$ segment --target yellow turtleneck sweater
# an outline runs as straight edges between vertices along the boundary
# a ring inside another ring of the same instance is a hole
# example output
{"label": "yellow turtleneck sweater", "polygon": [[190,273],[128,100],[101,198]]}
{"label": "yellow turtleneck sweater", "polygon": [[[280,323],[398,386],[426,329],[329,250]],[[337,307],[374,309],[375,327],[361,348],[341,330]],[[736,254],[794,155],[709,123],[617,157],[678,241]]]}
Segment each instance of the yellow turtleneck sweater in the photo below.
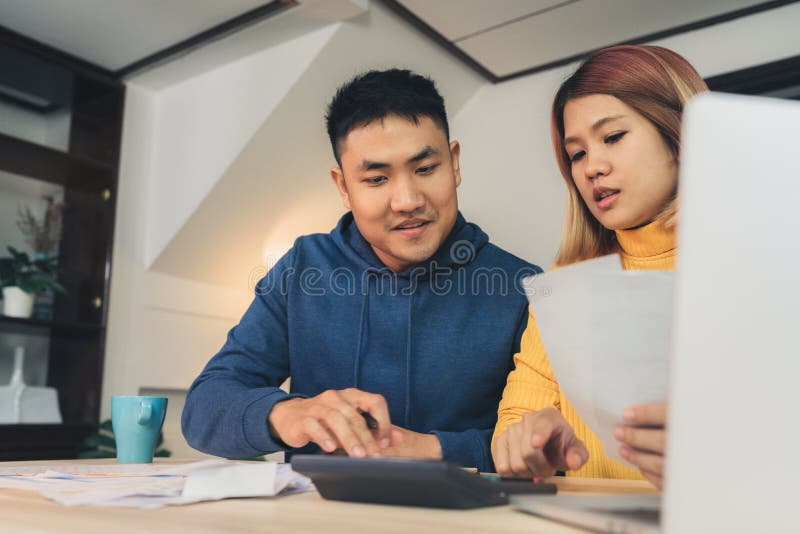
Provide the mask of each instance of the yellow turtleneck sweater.
{"label": "yellow turtleneck sweater", "polygon": [[[520,352],[514,356],[515,368],[509,375],[498,410],[498,420],[492,442],[512,424],[520,421],[524,413],[551,407],[559,410],[589,451],[589,460],[580,470],[567,472],[567,476],[637,479],[642,478],[639,471],[605,457],[602,444],[576,413],[560,389],[549,362],[532,313],[521,341]],[[675,257],[675,229],[667,229],[658,221],[640,228],[615,232],[624,270],[673,270]]]}

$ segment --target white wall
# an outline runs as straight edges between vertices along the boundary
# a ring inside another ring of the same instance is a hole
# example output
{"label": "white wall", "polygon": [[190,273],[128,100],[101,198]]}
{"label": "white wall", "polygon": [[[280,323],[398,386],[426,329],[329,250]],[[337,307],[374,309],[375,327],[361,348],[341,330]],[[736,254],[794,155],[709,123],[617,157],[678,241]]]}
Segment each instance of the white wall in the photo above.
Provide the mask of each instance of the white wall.
{"label": "white wall", "polygon": [[[224,287],[209,286],[149,271],[144,266],[147,221],[142,215],[147,213],[149,193],[152,188],[149,181],[153,149],[151,133],[156,114],[156,96],[132,85],[127,88],[120,181],[119,186],[106,357],[105,392],[115,394],[133,394],[141,387],[185,387],[197,372],[195,353],[207,352],[212,346],[221,344],[233,318],[240,315],[251,296],[245,291],[236,292]],[[103,403],[107,413],[109,403]],[[189,362],[184,358],[193,356]]]}
{"label": "white wall", "polygon": [[145,262],[149,268],[249,141],[284,98],[309,64],[336,32],[337,24],[329,26],[302,36],[159,91],[157,98],[158,108],[154,130],[156,137],[151,178],[162,185],[151,192],[148,203],[149,227]]}
{"label": "white wall", "polygon": [[[574,64],[495,85],[487,85],[452,119],[451,132],[462,141],[464,180],[460,193],[460,203],[465,213],[482,225],[496,243],[521,256],[546,268],[551,265],[558,247],[565,203],[565,190],[552,153],[549,131],[549,111],[553,96],[559,85],[578,65]],[[800,54],[800,4],[795,4],[650,43],[668,47],[685,56],[704,77],[730,72]]]}
{"label": "white wall", "polygon": [[451,132],[462,142],[462,184],[459,195],[460,205],[465,216],[479,223],[496,244],[546,269],[552,262],[559,238],[564,206],[564,187],[553,158],[549,138],[549,108],[551,98],[558,86],[575,66],[568,66],[497,85],[487,85],[452,119]]}
{"label": "white wall", "polygon": [[[153,260],[152,270],[211,284],[246,287],[252,271],[264,264],[265,256],[277,256],[289,247],[297,235],[329,230],[344,209],[329,180],[328,170],[334,162],[324,126],[325,107],[339,84],[365,69],[404,66],[436,76],[453,115],[485,81],[460,63],[453,62],[449,54],[415,32],[380,4],[374,4],[368,12],[347,22],[323,29],[281,46],[280,54],[269,50],[246,59],[242,67],[221,69],[181,84],[182,95],[205,94],[206,99],[191,98],[192,107],[180,98],[182,116],[191,118],[192,128],[155,129],[159,147],[153,174],[160,184],[181,181],[187,165],[176,166],[176,158],[164,159],[159,154],[183,153],[202,162],[215,161],[216,172],[208,173],[208,166],[198,166],[203,172],[190,175],[192,183],[209,184],[207,193],[198,199],[184,187],[158,187],[151,206],[157,209],[150,221],[158,220],[160,212],[173,219],[172,211],[183,211],[181,226],[159,224],[150,231],[151,238],[158,236],[163,247]],[[277,102],[267,117],[253,123],[236,122],[243,130],[252,132],[238,150],[220,151],[220,143],[213,143],[214,135],[202,135],[203,130],[218,129],[209,101],[228,107],[227,117],[242,114],[258,115],[262,107],[245,98],[232,99],[208,90],[209,85],[234,86],[245,82],[255,84],[248,94],[266,101],[274,95]],[[172,95],[173,90],[159,91],[159,106],[169,107],[162,94]],[[268,72],[271,76],[235,75],[251,72]],[[304,69],[284,67],[285,63],[303,63]],[[300,73],[296,76],[284,76],[282,70]],[[233,80],[213,78],[233,74]],[[226,151],[229,159],[220,157]]]}

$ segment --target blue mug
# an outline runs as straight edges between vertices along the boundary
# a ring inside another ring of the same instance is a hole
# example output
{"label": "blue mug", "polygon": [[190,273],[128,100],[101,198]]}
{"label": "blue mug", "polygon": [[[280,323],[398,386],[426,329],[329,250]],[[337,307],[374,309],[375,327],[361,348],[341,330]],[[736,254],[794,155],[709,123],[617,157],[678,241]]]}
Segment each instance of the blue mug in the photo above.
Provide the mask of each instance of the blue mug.
{"label": "blue mug", "polygon": [[119,463],[151,463],[153,458],[161,428],[165,418],[167,406],[167,398],[163,397],[139,396],[113,396],[111,408],[112,425],[116,443],[117,459]]}

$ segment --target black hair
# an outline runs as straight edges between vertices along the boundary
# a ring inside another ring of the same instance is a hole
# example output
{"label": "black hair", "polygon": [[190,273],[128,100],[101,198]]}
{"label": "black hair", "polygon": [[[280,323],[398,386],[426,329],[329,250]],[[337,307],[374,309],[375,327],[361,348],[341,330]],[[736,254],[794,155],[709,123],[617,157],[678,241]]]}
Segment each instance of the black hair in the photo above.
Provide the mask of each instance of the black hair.
{"label": "black hair", "polygon": [[419,117],[428,117],[443,130],[449,142],[449,131],[444,102],[431,79],[403,69],[391,69],[383,71],[372,70],[355,77],[340,87],[328,106],[326,115],[327,131],[337,163],[341,165],[338,142],[345,138],[354,128],[364,126],[391,115],[400,116],[418,125]]}

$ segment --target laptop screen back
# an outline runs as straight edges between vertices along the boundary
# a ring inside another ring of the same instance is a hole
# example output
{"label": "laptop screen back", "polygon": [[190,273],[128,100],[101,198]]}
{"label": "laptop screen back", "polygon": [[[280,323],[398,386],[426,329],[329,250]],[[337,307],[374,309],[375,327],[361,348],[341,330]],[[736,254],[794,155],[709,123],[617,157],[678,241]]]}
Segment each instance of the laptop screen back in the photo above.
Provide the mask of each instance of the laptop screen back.
{"label": "laptop screen back", "polygon": [[680,200],[672,357],[670,372],[670,410],[667,472],[662,525],[667,532],[779,532],[797,524],[797,489],[800,475],[800,217],[800,102],[709,93],[693,100],[685,113],[680,168],[679,194]]}

